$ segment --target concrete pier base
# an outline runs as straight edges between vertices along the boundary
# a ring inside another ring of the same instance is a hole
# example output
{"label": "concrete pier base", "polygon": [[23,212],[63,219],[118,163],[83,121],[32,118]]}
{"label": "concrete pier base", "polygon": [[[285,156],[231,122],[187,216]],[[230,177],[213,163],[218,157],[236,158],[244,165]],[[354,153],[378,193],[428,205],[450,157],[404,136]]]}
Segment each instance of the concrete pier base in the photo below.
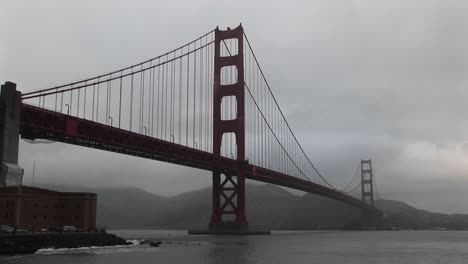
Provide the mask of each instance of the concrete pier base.
{"label": "concrete pier base", "polygon": [[191,235],[270,235],[272,231],[266,230],[188,230],[188,234]]}
{"label": "concrete pier base", "polygon": [[16,84],[11,82],[7,82],[1,86],[0,93],[0,186],[21,186],[24,171],[18,164],[20,120],[21,93],[16,90]]}
{"label": "concrete pier base", "polygon": [[210,223],[208,230],[189,230],[188,233],[190,235],[268,235],[272,232],[268,230],[249,230],[248,224],[238,224],[234,222],[228,221],[224,221],[217,223]]}
{"label": "concrete pier base", "polygon": [[361,229],[364,230],[383,230],[384,225],[383,222],[383,216],[381,212],[377,210],[373,211],[364,211],[362,215],[361,222]]}

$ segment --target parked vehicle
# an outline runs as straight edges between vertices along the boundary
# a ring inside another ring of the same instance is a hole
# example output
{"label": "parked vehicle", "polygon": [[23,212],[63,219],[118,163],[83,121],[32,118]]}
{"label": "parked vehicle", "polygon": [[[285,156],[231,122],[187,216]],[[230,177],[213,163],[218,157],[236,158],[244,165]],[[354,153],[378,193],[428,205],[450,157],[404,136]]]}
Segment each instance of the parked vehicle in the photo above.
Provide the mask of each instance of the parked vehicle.
{"label": "parked vehicle", "polygon": [[62,227],[58,226],[52,226],[47,229],[51,232],[58,232],[60,233],[64,231]]}
{"label": "parked vehicle", "polygon": [[8,225],[0,225],[0,233],[13,233],[14,229],[14,228]]}
{"label": "parked vehicle", "polygon": [[63,226],[63,232],[79,232],[78,228],[77,228],[74,226]]}

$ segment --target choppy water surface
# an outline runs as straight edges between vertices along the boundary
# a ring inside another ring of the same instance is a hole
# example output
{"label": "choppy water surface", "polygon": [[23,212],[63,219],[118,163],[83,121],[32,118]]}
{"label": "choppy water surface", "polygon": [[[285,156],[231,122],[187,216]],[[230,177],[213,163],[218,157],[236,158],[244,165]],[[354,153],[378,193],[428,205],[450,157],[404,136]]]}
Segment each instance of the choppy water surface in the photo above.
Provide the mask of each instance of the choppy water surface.
{"label": "choppy water surface", "polygon": [[[134,264],[143,263],[188,263],[192,264],[203,263],[221,263],[225,264],[234,263],[285,263],[289,264],[302,263],[322,263],[326,264],[341,263],[407,263],[415,264],[422,263],[426,264],[431,263],[468,263],[468,232],[432,231],[341,232],[275,232],[269,236],[188,236],[185,231],[121,230],[113,232],[132,241],[136,245],[115,247],[48,250],[42,250],[36,254],[10,257],[0,257],[0,263],[30,264],[52,263],[63,264],[86,263],[107,264],[130,263]],[[142,239],[152,239],[164,242],[161,247],[156,248],[137,244]]]}

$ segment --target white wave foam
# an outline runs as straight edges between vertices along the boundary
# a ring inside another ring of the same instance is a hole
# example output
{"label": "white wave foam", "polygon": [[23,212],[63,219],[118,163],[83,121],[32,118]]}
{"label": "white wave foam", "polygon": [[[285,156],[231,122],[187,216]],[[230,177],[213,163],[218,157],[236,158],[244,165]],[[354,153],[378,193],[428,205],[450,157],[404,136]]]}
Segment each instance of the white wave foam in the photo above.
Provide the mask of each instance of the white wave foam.
{"label": "white wave foam", "polygon": [[116,246],[105,246],[101,247],[95,246],[90,247],[68,248],[49,248],[39,249],[35,254],[49,255],[58,254],[102,254],[120,252],[128,252],[132,251],[130,247],[134,247],[134,245],[120,245]]}
{"label": "white wave foam", "polygon": [[140,245],[141,240],[135,239],[131,239],[133,240],[127,240],[127,242],[132,243],[134,246],[139,245]]}

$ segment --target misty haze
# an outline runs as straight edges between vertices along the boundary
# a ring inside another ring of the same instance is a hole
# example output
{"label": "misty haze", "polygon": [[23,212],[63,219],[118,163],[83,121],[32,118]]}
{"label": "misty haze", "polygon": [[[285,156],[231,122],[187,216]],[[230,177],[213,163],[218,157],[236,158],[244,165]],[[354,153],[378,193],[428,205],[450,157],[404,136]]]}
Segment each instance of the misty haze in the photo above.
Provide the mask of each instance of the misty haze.
{"label": "misty haze", "polygon": [[468,246],[468,131],[468,78],[468,2],[454,0],[338,1],[135,1],[6,1],[0,1],[0,84],[0,159],[0,262],[14,263],[228,263],[464,263]]}

